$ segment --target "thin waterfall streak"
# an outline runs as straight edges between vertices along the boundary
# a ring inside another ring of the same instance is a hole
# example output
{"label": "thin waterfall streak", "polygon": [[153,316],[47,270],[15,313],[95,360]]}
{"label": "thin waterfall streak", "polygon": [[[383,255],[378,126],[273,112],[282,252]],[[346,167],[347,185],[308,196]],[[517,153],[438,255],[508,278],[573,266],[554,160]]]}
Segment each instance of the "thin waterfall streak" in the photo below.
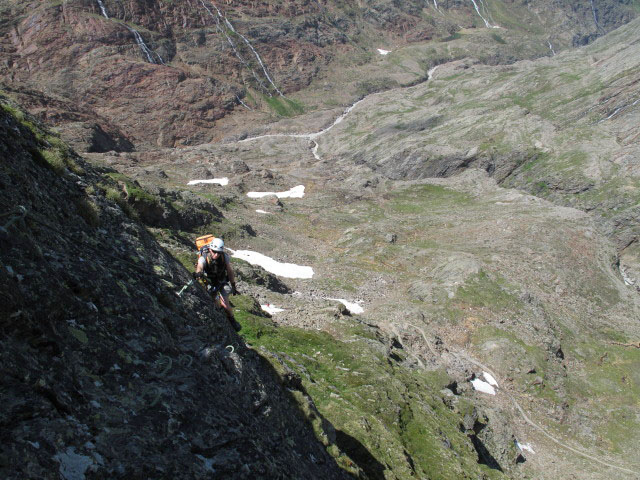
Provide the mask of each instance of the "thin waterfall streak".
{"label": "thin waterfall streak", "polygon": [[220,19],[223,19],[228,28],[235,34],[239,36],[251,50],[259,63],[266,77],[269,82],[280,96],[284,96],[278,88],[273,81],[268,73],[266,68],[261,58],[253,46],[248,40],[245,36],[238,32],[236,30],[226,16],[222,14],[222,13],[215,4],[212,4],[216,10]]}
{"label": "thin waterfall streak", "polygon": [[640,98],[638,98],[632,103],[616,108],[610,115],[603,119],[599,122],[597,123],[601,123],[612,118],[622,111],[634,106],[640,102]]}
{"label": "thin waterfall streak", "polygon": [[605,120],[608,120],[615,116],[618,113],[623,109],[626,107],[619,107],[611,114],[607,117],[606,116]]}
{"label": "thin waterfall streak", "polygon": [[105,18],[109,19],[106,9],[102,1],[103,0],[97,0],[97,2],[102,13]]}
{"label": "thin waterfall streak", "polygon": [[479,0],[481,9],[487,16],[488,17],[487,9],[483,0]]}
{"label": "thin waterfall streak", "polygon": [[595,25],[597,29],[600,29],[600,27],[598,23],[597,16],[593,0],[590,0],[591,7]]}
{"label": "thin waterfall streak", "polygon": [[215,20],[216,24],[216,28],[220,33],[224,35],[232,49],[235,55],[240,61],[252,74],[254,78],[262,89],[268,93],[270,97],[271,95],[268,90],[268,89],[250,66],[246,60],[241,56],[236,47],[233,41],[222,27],[220,23],[220,18],[222,18],[222,14],[215,4],[211,5],[217,10],[218,16],[214,15],[204,2],[205,1],[201,0],[201,3],[205,9],[209,14]]}
{"label": "thin waterfall streak", "polygon": [[151,50],[147,47],[138,31],[132,28],[127,26],[126,28],[134,35],[136,42],[147,58],[150,63],[155,64],[153,59]]}
{"label": "thin waterfall streak", "polygon": [[486,27],[488,28],[492,28],[488,21],[485,18],[481,13],[475,0],[471,0],[477,13],[481,17],[484,22]]}
{"label": "thin waterfall streak", "polygon": [[556,53],[550,41],[548,41],[548,44],[551,51],[554,57],[556,54]]}
{"label": "thin waterfall streak", "polygon": [[249,110],[252,111],[253,109],[249,107],[246,103],[242,101],[238,95],[236,93],[236,98],[240,104]]}
{"label": "thin waterfall streak", "polygon": [[488,0],[480,0],[483,9],[489,20],[493,22],[494,20],[492,16],[491,12],[488,7]]}
{"label": "thin waterfall streak", "polygon": [[262,62],[262,60],[249,40],[243,35],[235,30],[227,18],[228,17],[224,17],[224,19],[227,24],[231,29],[231,31],[240,37],[247,45],[251,50],[255,56],[263,71],[265,76],[269,82],[276,90],[281,97],[285,97],[282,93],[278,88],[269,75],[269,72],[267,72],[267,69]]}

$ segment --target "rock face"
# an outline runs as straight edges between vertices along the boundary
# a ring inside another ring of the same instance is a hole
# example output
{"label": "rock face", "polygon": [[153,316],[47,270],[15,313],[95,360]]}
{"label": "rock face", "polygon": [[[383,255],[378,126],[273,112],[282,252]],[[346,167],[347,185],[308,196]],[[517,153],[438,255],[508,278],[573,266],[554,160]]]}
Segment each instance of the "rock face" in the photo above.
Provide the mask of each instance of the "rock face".
{"label": "rock face", "polygon": [[[301,108],[280,95],[306,88],[332,61],[347,74],[351,65],[371,61],[371,53],[383,43],[400,45],[433,39],[443,39],[460,29],[501,25],[528,38],[529,47],[510,46],[496,33],[495,42],[504,44],[502,49],[484,57],[488,63],[507,63],[548,53],[545,42],[554,43],[556,49],[587,42],[628,21],[636,12],[629,6],[610,0],[600,0],[592,12],[587,2],[578,7],[567,1],[530,4],[515,2],[476,11],[471,1],[440,2],[373,0],[356,4],[329,0],[318,3],[295,0],[277,2],[231,1],[222,3],[207,1],[160,2],[100,0],[76,0],[60,3],[46,3],[34,8],[32,2],[20,1],[3,6],[0,27],[0,79],[14,88],[28,87],[47,94],[47,104],[60,103],[68,105],[55,120],[84,151],[129,150],[132,142],[139,147],[201,144],[217,137],[214,129],[220,119],[235,111],[266,109],[280,113]],[[75,118],[68,112],[90,112],[104,121],[96,123],[88,118]],[[540,33],[532,33],[520,24],[523,17],[539,25]],[[48,118],[53,114],[34,105],[32,111]],[[382,82],[360,88],[385,88]]]}
{"label": "rock face", "polygon": [[129,218],[108,193],[110,186],[104,177],[18,111],[3,104],[0,110],[0,153],[3,159],[0,174],[1,253],[0,286],[3,293],[0,309],[2,389],[0,475],[4,478],[197,478],[226,477],[249,478],[342,478],[346,477],[316,438],[269,365],[244,344],[202,291],[193,287],[178,297],[175,292],[190,279],[184,269],[160,247],[141,225]]}

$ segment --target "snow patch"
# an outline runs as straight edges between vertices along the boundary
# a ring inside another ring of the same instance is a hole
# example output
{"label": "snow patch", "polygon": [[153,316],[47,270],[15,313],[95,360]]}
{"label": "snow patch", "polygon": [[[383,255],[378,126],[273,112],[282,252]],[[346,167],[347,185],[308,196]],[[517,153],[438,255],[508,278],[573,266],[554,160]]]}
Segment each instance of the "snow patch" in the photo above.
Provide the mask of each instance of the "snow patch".
{"label": "snow patch", "polygon": [[522,444],[516,440],[515,443],[517,448],[521,450],[522,451],[527,451],[533,454],[535,454],[535,452],[531,446],[530,444]]}
{"label": "snow patch", "polygon": [[202,180],[192,180],[187,183],[187,185],[206,184],[218,184],[222,186],[224,186],[228,185],[229,181],[230,180],[226,177],[222,177],[224,178],[218,178]]}
{"label": "snow patch", "polygon": [[257,213],[265,214],[269,214],[271,213],[260,209],[258,209],[254,211],[258,212]]}
{"label": "snow patch", "polygon": [[282,312],[285,310],[284,309],[276,307],[277,306],[268,303],[264,305],[260,305],[262,310],[272,315],[276,313]]}
{"label": "snow patch", "polygon": [[376,50],[380,53],[379,54],[384,56],[389,54],[390,52],[391,54],[391,51],[382,49],[378,49]]}
{"label": "snow patch", "polygon": [[317,152],[319,147],[318,143],[316,141],[312,140],[314,144],[314,146],[311,151],[313,155],[316,160],[321,160],[321,158],[318,154]]}
{"label": "snow patch", "polygon": [[262,198],[270,195],[274,195],[280,198],[303,198],[305,189],[304,185],[299,185],[287,191],[281,192],[248,192],[247,196],[251,198]]}
{"label": "snow patch", "polygon": [[498,387],[498,384],[494,377],[489,373],[483,371],[483,375],[485,379],[491,386]]}
{"label": "snow patch", "polygon": [[493,395],[497,394],[493,386],[486,382],[477,378],[471,381],[472,385],[474,389],[483,393]]}
{"label": "snow patch", "polygon": [[327,300],[336,301],[337,301],[343,304],[351,314],[357,315],[363,313],[364,311],[363,307],[357,303],[355,302],[350,302],[346,300],[342,299],[334,298],[327,298]]}
{"label": "snow patch", "polygon": [[301,266],[290,263],[282,263],[262,254],[256,252],[245,250],[234,250],[228,249],[234,258],[238,258],[244,260],[253,265],[257,265],[263,268],[267,271],[278,276],[289,278],[294,278],[309,279],[313,277],[314,272],[312,267],[308,266]]}

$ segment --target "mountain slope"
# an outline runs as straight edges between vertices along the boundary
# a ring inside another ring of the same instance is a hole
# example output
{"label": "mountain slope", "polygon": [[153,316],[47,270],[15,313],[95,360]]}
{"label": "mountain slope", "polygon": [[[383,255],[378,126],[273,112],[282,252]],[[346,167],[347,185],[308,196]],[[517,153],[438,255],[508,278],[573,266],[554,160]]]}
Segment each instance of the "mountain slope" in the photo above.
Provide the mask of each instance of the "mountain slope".
{"label": "mountain slope", "polygon": [[[596,164],[604,173],[592,188],[622,211],[633,212],[635,133],[637,123],[622,121],[635,115],[634,93],[637,25],[637,20],[589,46],[548,59],[491,67],[468,60],[441,64],[426,83],[367,96],[330,128],[337,110],[311,113],[261,128],[245,127],[245,134],[220,143],[182,149],[119,155],[92,155],[147,184],[188,190],[198,195],[226,197],[225,215],[232,223],[249,224],[254,235],[229,235],[231,248],[254,250],[282,261],[312,266],[315,273],[312,280],[284,279],[288,288],[275,291],[255,282],[249,289],[262,301],[285,309],[273,316],[276,323],[320,329],[342,338],[343,315],[335,312],[335,299],[359,300],[364,309],[359,321],[377,326],[392,342],[403,369],[413,370],[435,388],[430,372],[443,370],[451,381],[442,397],[472,403],[480,414],[485,447],[509,477],[554,478],[579,472],[582,479],[635,478],[639,460],[633,446],[637,439],[638,350],[640,303],[637,290],[618,265],[624,236],[636,228],[635,220],[607,224],[607,210],[585,206],[579,171],[592,175]],[[267,329],[262,337],[246,332],[249,342],[274,348],[292,358],[284,362],[302,375],[304,387],[317,398],[319,410],[342,431],[359,440],[377,460],[385,456],[375,449],[364,423],[350,422],[342,413],[363,410],[359,400],[321,376],[341,400],[326,398],[315,375],[307,380],[303,372],[315,367],[304,340],[292,344]],[[283,192],[300,183],[305,186],[304,198],[250,199],[247,191]],[[473,381],[484,378],[489,372],[500,385],[495,397],[475,390]],[[522,451],[525,463],[514,465],[508,449],[514,442],[531,443],[534,452]],[[609,154],[624,153],[629,173],[606,168]],[[534,183],[558,175],[557,188],[544,199]],[[228,177],[229,185],[186,185],[189,180]],[[586,150],[565,169],[567,148]],[[530,193],[505,187],[517,179]],[[180,255],[180,244],[167,242],[168,248]],[[598,60],[602,70],[590,68]],[[547,167],[535,169],[541,159]]]}
{"label": "mountain slope", "polygon": [[[73,103],[57,121],[63,126],[70,122],[63,118],[88,109],[101,118],[100,129],[110,132],[114,126],[138,147],[200,144],[225,135],[233,126],[220,120],[232,112],[264,124],[270,117],[258,111],[292,115],[321,103],[325,85],[333,85],[350,96],[340,102],[393,85],[386,76],[398,77],[401,84],[414,81],[415,65],[399,64],[381,71],[376,64],[378,48],[393,50],[398,46],[434,40],[434,51],[418,61],[428,64],[471,54],[489,63],[510,63],[521,58],[533,58],[589,41],[637,16],[637,1],[628,4],[602,0],[577,5],[568,1],[539,3],[490,1],[410,2],[375,1],[271,2],[236,1],[221,3],[202,1],[159,2],[96,0],[75,0],[62,2],[43,2],[34,8],[31,2],[13,1],[2,4],[0,77],[5,84],[17,89],[26,86],[50,97],[52,101]],[[283,98],[304,88],[316,79],[313,96]],[[352,70],[368,66],[367,80],[351,77]],[[68,139],[78,135],[77,126],[69,132]]]}
{"label": "mountain slope", "polygon": [[[97,134],[77,142],[130,151],[129,137],[145,150],[86,154],[96,168],[76,157],[64,143],[15,110],[3,111],[3,225],[3,358],[9,380],[1,393],[9,407],[0,423],[13,442],[0,458],[0,468],[34,476],[81,466],[85,475],[286,477],[453,478],[637,478],[640,313],[637,206],[638,19],[584,47],[554,55],[555,28],[563,48],[599,37],[601,3],[520,4],[447,2],[368,2],[313,5],[302,2],[230,2],[227,12],[233,27],[261,46],[275,42],[265,67],[279,86],[293,63],[272,71],[273,59],[290,51],[276,41],[313,30],[333,35],[321,48],[335,56],[317,60],[318,74],[303,69],[300,90],[285,101],[259,72],[259,64],[243,65],[233,52],[215,58],[232,74],[220,77],[209,56],[191,57],[210,41],[230,45],[223,32],[244,45],[240,57],[249,58],[250,47],[196,2],[106,3],[108,20],[93,2],[41,6],[31,13],[21,1],[1,7],[24,17],[3,16],[9,59],[3,67],[16,98],[27,100],[37,114],[61,118],[61,130],[76,137],[79,129]],[[235,259],[243,295],[234,299],[248,349],[196,289],[174,296],[189,276],[173,257],[193,268],[192,238],[214,231],[235,251],[246,249],[314,269],[312,279],[280,278]],[[298,184],[306,187],[302,198],[248,197],[247,192],[285,192]],[[214,110],[226,101],[233,116],[194,119],[193,109]],[[147,55],[123,21],[134,17],[137,33],[157,41]],[[611,7],[608,28],[631,17],[633,4]],[[71,67],[61,70],[47,46],[48,29]],[[250,297],[285,309],[269,319]],[[201,21],[192,43],[169,42]],[[127,77],[102,96],[111,69]],[[214,136],[225,141],[177,149],[151,146],[198,143]],[[351,316],[341,302],[358,303],[365,312]],[[113,50],[92,38],[103,27]],[[207,101],[225,81],[227,98]],[[262,107],[289,117],[276,122]],[[74,47],[78,30],[91,39]],[[22,90],[30,72],[35,92]],[[226,178],[229,184],[187,182]],[[347,101],[363,99],[339,117]],[[15,201],[29,208],[24,221]],[[309,18],[327,19],[319,29]],[[45,107],[54,98],[54,114]]]}
{"label": "mountain slope", "polygon": [[0,277],[1,290],[2,374],[0,429],[4,440],[0,452],[0,471],[3,478],[209,478],[213,475],[274,478],[348,478],[317,440],[292,395],[279,383],[277,374],[256,353],[246,347],[200,289],[191,288],[180,299],[174,293],[189,278],[185,270],[163,250],[140,224],[128,216],[111,180],[79,158],[58,139],[3,101],[0,110],[1,185],[2,247]]}

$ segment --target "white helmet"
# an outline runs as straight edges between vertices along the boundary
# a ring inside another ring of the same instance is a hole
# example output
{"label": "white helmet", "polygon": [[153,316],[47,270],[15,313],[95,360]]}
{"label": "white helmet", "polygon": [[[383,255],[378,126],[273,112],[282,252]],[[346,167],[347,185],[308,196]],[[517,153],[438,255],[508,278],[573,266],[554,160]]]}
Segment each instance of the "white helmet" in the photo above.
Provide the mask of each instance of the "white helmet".
{"label": "white helmet", "polygon": [[209,245],[209,249],[213,251],[214,252],[223,252],[224,250],[224,243],[222,239],[220,238],[214,238]]}

